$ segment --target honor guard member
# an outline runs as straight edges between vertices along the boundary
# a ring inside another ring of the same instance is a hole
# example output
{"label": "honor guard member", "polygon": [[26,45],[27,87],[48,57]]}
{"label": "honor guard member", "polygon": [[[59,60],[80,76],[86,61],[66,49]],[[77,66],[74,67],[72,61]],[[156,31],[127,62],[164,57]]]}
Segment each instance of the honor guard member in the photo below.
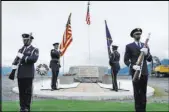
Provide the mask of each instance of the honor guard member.
{"label": "honor guard member", "polygon": [[[54,47],[55,48],[51,50],[51,56],[50,67],[52,71],[51,87],[52,91],[55,90],[59,89],[57,87],[58,85],[57,80],[59,72],[59,68],[61,67],[60,64],[60,51],[58,50],[59,44],[60,43],[55,43],[53,45]],[[57,82],[57,86],[56,84]]]}
{"label": "honor guard member", "polygon": [[111,52],[109,63],[111,67],[111,72],[112,80],[113,90],[118,91],[117,78],[117,73],[119,72],[120,68],[119,59],[120,61],[120,55],[118,51],[117,52],[118,46],[114,45],[112,45],[112,54]]}
{"label": "honor guard member", "polygon": [[[20,107],[20,111],[30,111],[30,107],[32,94],[32,85],[34,77],[34,71],[35,73],[34,66],[34,62],[35,64],[38,59],[39,55],[39,50],[31,45],[32,41],[34,38],[34,37],[28,34],[22,34],[24,46],[20,49],[19,50],[16,58],[12,65],[13,69],[15,69],[17,66],[15,65],[18,65],[17,73],[18,82],[19,92]],[[20,60],[17,60],[18,59]]]}
{"label": "honor guard member", "polygon": [[145,112],[146,110],[146,104],[147,98],[146,100],[147,87],[148,75],[147,62],[145,61],[151,62],[152,60],[152,56],[151,56],[149,48],[143,48],[144,44],[145,43],[140,42],[141,35],[142,33],[142,29],[140,28],[136,28],[131,31],[130,35],[134,40],[135,41],[127,45],[126,46],[124,58],[124,62],[129,68],[129,73],[132,77],[133,79],[133,76],[136,70],[140,70],[141,68],[140,66],[136,65],[137,60],[140,54],[140,51],[144,52],[145,57],[144,58],[142,69],[142,73],[140,78],[141,79],[136,82],[132,82],[133,84],[134,95],[135,103],[135,108],[136,112],[141,111]]}

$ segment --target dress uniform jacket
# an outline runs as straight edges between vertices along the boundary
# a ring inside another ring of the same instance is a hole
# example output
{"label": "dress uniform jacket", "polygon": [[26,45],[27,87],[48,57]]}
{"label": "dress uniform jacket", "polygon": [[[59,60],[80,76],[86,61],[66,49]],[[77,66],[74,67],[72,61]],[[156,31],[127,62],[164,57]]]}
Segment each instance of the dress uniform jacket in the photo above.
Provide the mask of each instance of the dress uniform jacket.
{"label": "dress uniform jacket", "polygon": [[60,63],[60,52],[54,49],[51,50],[51,55],[50,68],[54,70],[59,71],[60,66],[61,68]]}
{"label": "dress uniform jacket", "polygon": [[[34,62],[35,64],[38,59],[39,55],[39,50],[31,45],[26,48],[26,46],[25,46],[20,49],[19,50],[20,54],[21,53],[23,52],[24,56],[22,58],[18,67],[17,78],[34,78],[35,69],[34,66]],[[18,62],[16,60],[13,64],[13,65],[17,65]]]}
{"label": "dress uniform jacket", "polygon": [[114,52],[113,50],[113,54],[112,52],[110,58],[109,63],[111,67],[112,67],[114,71],[118,72],[120,70],[120,66],[119,62],[120,58],[120,54],[115,50]]}
{"label": "dress uniform jacket", "polygon": [[[140,49],[143,48],[144,44],[145,43],[141,43],[141,48],[139,48],[137,44],[134,42],[132,43],[131,43],[127,45],[126,44],[126,48],[124,58],[124,62],[129,68],[130,66],[130,71],[129,69],[130,73],[129,74],[133,76],[135,72],[136,71],[132,69],[132,66],[135,65],[140,54]],[[147,63],[146,61],[150,62],[152,61],[152,57],[150,53],[150,51],[148,48],[148,54],[149,55],[145,56],[142,68],[142,74],[144,75],[148,75]]]}

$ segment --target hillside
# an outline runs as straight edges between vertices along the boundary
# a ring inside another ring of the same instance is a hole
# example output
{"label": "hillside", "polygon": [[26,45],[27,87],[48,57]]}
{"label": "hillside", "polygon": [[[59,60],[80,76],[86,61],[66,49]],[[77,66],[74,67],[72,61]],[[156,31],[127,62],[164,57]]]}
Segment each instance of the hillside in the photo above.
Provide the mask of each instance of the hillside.
{"label": "hillside", "polygon": [[[6,75],[10,73],[12,69],[10,69],[12,68],[8,66],[4,66],[3,68],[2,66],[2,71],[1,69],[2,75]],[[119,70],[119,75],[128,75],[129,69],[128,67],[123,67],[125,68],[121,68],[120,72]],[[162,61],[161,59],[161,64],[164,65],[169,65],[169,59],[163,59]],[[149,63],[148,67],[149,73],[151,69],[151,65]],[[110,74],[110,69],[108,69],[108,71],[106,73]],[[48,72],[48,75],[51,75],[51,72]],[[59,75],[62,75],[63,74],[61,71]]]}

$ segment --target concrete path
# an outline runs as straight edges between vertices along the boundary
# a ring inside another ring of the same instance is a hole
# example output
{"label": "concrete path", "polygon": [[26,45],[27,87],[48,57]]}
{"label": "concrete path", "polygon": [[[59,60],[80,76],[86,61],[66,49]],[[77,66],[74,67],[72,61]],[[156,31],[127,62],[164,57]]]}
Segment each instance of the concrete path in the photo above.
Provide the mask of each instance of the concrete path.
{"label": "concrete path", "polygon": [[69,92],[103,92],[105,91],[101,88],[100,88],[98,84],[94,83],[80,83],[77,88],[63,89],[60,91]]}

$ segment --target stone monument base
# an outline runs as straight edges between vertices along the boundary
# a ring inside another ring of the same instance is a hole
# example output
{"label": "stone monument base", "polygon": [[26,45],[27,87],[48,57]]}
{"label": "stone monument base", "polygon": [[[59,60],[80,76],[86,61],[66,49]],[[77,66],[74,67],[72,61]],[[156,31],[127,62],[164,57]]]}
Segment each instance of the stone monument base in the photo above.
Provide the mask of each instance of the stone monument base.
{"label": "stone monument base", "polygon": [[60,81],[60,84],[73,84],[74,82],[74,77],[76,76],[60,76],[58,77]]}
{"label": "stone monument base", "polygon": [[[112,84],[94,83],[82,83],[64,84],[60,84],[59,82],[59,87],[60,89],[55,91],[45,90],[40,90],[46,88],[46,89],[50,88],[50,85],[51,81],[49,80],[44,80],[43,83],[44,83],[44,87],[41,86],[42,81],[38,82],[35,82],[34,85],[33,95],[38,97],[49,98],[63,99],[78,100],[122,100],[133,99],[133,92],[132,81],[130,80],[119,80],[117,81],[122,83],[121,84],[120,88],[123,89],[127,89],[130,91],[123,91],[119,90],[118,92],[114,91],[111,91],[112,87]],[[147,89],[147,97],[151,96],[154,94],[154,90],[153,88],[148,86]],[[12,89],[15,93],[19,93],[18,88],[19,87],[16,87]]]}
{"label": "stone monument base", "polygon": [[98,77],[77,77],[73,80],[76,82],[85,83],[95,83],[102,82],[101,79],[100,81]]}

